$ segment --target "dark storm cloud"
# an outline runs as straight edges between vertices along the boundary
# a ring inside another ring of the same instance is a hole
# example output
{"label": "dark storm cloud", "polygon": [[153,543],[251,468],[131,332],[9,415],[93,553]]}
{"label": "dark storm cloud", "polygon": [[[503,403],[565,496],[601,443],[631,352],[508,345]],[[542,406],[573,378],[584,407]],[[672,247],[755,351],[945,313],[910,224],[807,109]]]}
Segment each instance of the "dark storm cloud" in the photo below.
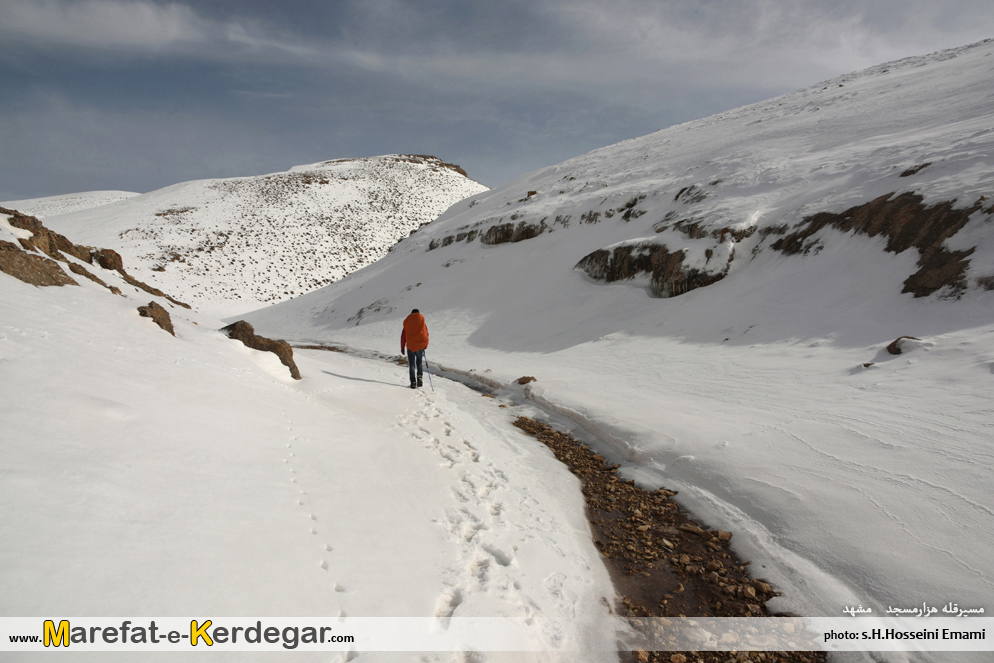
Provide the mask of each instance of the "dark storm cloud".
{"label": "dark storm cloud", "polygon": [[397,152],[432,153],[465,166],[471,175],[490,185],[601,146],[763,98],[879,62],[976,41],[994,34],[994,19],[987,0],[920,1],[614,0],[475,1],[471,0],[243,1],[153,2],[149,0],[0,0],[0,140],[5,154],[0,171],[0,200],[100,188],[146,190],[193,178],[253,174],[331,158]]}

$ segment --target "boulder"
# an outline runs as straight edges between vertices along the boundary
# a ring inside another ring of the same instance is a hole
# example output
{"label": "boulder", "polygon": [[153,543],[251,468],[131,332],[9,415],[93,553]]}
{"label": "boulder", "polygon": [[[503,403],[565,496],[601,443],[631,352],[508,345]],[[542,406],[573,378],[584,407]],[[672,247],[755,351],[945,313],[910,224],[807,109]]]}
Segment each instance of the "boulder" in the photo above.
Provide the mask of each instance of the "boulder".
{"label": "boulder", "polygon": [[921,339],[910,336],[901,336],[896,339],[889,344],[886,349],[890,354],[895,355],[899,355],[903,353],[902,345],[901,341],[907,339],[916,341]]}
{"label": "boulder", "polygon": [[159,327],[175,336],[175,332],[168,311],[156,302],[152,301],[146,306],[138,307],[139,314],[143,317],[151,318]]}
{"label": "boulder", "polygon": [[285,340],[274,340],[256,335],[251,324],[242,319],[221,329],[230,338],[241,341],[246,346],[256,350],[273,352],[289,370],[292,377],[299,380],[301,376],[293,358],[293,352],[291,347]]}

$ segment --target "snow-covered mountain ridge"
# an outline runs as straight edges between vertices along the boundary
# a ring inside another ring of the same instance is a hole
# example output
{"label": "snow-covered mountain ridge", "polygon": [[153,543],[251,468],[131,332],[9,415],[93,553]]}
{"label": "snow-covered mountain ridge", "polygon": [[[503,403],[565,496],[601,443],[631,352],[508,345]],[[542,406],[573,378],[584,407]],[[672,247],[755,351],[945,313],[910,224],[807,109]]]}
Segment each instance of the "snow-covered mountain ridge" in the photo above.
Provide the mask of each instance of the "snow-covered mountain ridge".
{"label": "snow-covered mountain ridge", "polygon": [[117,191],[89,191],[85,192],[3,202],[1,206],[41,219],[93,208],[124,200],[141,194],[135,192]]}
{"label": "snow-covered mountain ridge", "polygon": [[[280,301],[332,282],[382,256],[397,240],[438,216],[454,202],[486,189],[458,167],[430,156],[393,155],[378,157],[336,160],[291,168],[286,172],[260,176],[187,182],[106,204],[47,217],[48,226],[86,243],[118,250],[139,278],[151,282],[198,307],[222,313],[233,313]],[[41,198],[28,208],[58,208]]]}
{"label": "snow-covered mountain ridge", "polygon": [[[886,250],[898,252],[914,247],[935,263],[922,268],[905,290],[921,296],[942,290],[945,296],[957,296],[970,287],[988,287],[994,277],[994,245],[971,229],[952,240],[967,224],[984,225],[994,212],[994,175],[990,167],[994,136],[992,125],[994,101],[994,43],[989,40],[975,45],[891,63],[845,76],[788,95],[608,147],[532,174],[513,184],[457,206],[417,240],[430,251],[461,242],[491,245],[528,240],[548,232],[571,231],[577,246],[592,249],[573,262],[595,280],[611,282],[644,276],[654,296],[669,297],[718,281],[766,249],[790,253],[817,251],[822,244],[812,234],[828,223],[841,230],[893,238]],[[940,246],[946,241],[972,256],[961,256],[960,269],[949,268],[956,259]],[[603,233],[583,230],[598,223],[611,227]],[[839,214],[837,219],[816,218],[817,214]]]}

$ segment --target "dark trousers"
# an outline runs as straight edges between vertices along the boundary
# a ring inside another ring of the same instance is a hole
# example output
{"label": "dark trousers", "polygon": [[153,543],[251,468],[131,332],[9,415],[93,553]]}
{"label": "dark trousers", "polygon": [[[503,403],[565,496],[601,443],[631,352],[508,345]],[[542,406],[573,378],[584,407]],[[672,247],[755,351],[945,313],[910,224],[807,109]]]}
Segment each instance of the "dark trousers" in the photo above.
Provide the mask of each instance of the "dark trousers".
{"label": "dark trousers", "polygon": [[[409,364],[410,380],[412,384],[416,384],[416,380],[421,380],[423,373],[423,366],[424,350],[414,351],[408,349],[407,352]],[[417,370],[415,371],[415,364]]]}

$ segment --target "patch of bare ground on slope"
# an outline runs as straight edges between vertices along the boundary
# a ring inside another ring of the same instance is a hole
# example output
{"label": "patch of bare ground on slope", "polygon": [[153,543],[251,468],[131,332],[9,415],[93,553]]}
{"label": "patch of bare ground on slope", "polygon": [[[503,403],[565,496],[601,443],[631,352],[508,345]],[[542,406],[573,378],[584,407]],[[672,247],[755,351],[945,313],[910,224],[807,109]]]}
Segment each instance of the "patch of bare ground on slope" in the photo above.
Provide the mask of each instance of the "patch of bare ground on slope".
{"label": "patch of bare ground on slope", "polygon": [[[664,489],[647,491],[619,478],[616,465],[612,465],[574,438],[527,417],[518,417],[513,424],[547,445],[581,482],[596,545],[602,554],[619,596],[615,607],[624,617],[771,617],[764,604],[767,600],[779,595],[767,582],[750,576],[747,562],[740,561],[728,548],[732,533],[705,528],[685,514],[671,498],[677,493]],[[685,662],[724,663],[731,661],[763,661],[773,663],[820,663],[827,660],[824,652],[787,652],[669,651],[647,652],[639,650],[632,653],[632,661],[667,663]]]}

